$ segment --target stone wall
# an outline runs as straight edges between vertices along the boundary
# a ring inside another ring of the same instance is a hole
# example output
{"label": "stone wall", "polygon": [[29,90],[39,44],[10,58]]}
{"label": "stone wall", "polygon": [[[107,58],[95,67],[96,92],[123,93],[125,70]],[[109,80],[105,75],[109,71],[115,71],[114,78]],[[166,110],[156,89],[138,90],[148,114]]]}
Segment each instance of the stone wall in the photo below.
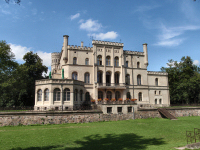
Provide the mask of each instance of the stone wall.
{"label": "stone wall", "polygon": [[[137,119],[154,118],[156,117],[161,118],[161,116],[157,109],[138,109],[133,116],[133,112],[125,114],[121,113],[117,114],[105,114],[104,115],[102,111],[75,111],[55,112],[15,112],[7,113],[9,112],[4,113],[0,113],[0,126],[10,126],[8,125],[14,126],[21,125],[42,124],[53,124],[74,123],[81,123],[85,122],[85,123],[89,122],[108,121],[126,120],[133,119]],[[200,116],[200,108],[167,108],[167,109],[170,113],[176,117],[189,116]]]}

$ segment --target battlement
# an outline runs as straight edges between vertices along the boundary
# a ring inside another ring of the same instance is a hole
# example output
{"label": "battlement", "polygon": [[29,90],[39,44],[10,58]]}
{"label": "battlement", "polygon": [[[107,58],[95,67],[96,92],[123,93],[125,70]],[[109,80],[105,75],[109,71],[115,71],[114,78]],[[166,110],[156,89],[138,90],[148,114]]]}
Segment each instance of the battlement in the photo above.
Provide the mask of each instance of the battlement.
{"label": "battlement", "polygon": [[122,43],[114,42],[102,41],[98,40],[94,40],[93,39],[92,44],[99,44],[104,45],[117,46],[122,46],[123,48],[124,44]]}
{"label": "battlement", "polygon": [[162,72],[149,71],[147,71],[147,74],[150,75],[168,75],[168,73]]}
{"label": "battlement", "polygon": [[141,55],[144,55],[144,52],[134,51],[132,51],[124,50],[123,53],[126,54]]}
{"label": "battlement", "polygon": [[78,50],[93,50],[93,47],[87,47],[85,46],[83,47],[75,45],[76,46],[72,45],[68,45],[68,49],[73,50],[73,49]]}
{"label": "battlement", "polygon": [[50,54],[52,55],[50,56],[60,56],[60,52],[54,52]]}

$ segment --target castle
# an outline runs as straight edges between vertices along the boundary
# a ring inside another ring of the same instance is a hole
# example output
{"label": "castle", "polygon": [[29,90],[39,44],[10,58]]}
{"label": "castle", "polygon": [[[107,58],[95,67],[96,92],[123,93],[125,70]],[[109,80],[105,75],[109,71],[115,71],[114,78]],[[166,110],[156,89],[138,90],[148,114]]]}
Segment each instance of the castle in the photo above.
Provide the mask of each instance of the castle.
{"label": "castle", "polygon": [[[168,83],[168,74],[160,72],[147,71],[148,61],[147,43],[143,44],[143,52],[129,51],[123,49],[124,44],[120,43],[94,40],[92,42],[93,47],[84,47],[82,41],[80,46],[68,45],[68,35],[64,35],[64,42],[60,53],[51,53],[51,74],[49,79],[36,80],[35,85],[35,110],[48,110],[53,108],[60,110],[73,110],[86,103],[90,104],[92,100],[102,109],[103,113],[126,113],[131,112],[139,107],[156,107],[169,106],[170,104],[169,88]],[[104,103],[105,100],[109,101],[113,100],[115,103]],[[137,103],[127,103],[131,100],[136,100]]]}

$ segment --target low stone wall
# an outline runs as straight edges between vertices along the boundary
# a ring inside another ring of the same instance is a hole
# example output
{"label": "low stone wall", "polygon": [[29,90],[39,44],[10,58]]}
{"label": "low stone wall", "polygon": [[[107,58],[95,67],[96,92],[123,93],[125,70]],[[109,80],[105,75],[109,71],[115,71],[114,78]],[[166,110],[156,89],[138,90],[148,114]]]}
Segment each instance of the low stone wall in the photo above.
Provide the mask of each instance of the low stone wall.
{"label": "low stone wall", "polygon": [[[136,113],[135,111],[133,116],[133,112],[125,114],[121,113],[117,114],[105,114],[104,115],[102,111],[78,111],[48,112],[15,112],[7,113],[9,112],[4,113],[0,113],[0,126],[7,126],[11,125],[14,126],[21,125],[42,124],[53,124],[74,123],[81,123],[85,122],[85,123],[89,122],[108,121],[126,120],[133,119],[137,119],[154,118],[156,117],[161,118],[161,116],[157,109],[138,109]],[[187,116],[200,116],[200,108],[196,107],[197,108],[167,108],[167,109],[170,113],[176,117]]]}
{"label": "low stone wall", "polygon": [[85,122],[85,123],[89,122],[108,121],[126,120],[133,119],[133,113],[123,114],[103,114],[102,111],[98,111],[93,112],[89,111],[85,111],[79,112],[74,111],[70,112],[51,112],[53,113],[47,112],[27,112],[7,113],[1,113],[0,116],[0,126],[9,126],[9,125],[13,126],[22,125],[41,124],[54,124],[73,123],[81,123]]}

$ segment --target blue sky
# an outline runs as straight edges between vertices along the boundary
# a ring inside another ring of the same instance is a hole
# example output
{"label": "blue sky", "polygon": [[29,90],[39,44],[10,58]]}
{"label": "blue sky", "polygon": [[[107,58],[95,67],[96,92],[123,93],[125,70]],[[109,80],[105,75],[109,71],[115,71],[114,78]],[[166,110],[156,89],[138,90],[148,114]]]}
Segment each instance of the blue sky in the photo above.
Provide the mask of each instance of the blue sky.
{"label": "blue sky", "polygon": [[68,0],[22,0],[21,4],[17,5],[12,2],[9,4],[5,3],[5,0],[0,0],[0,40],[6,40],[10,45],[16,57],[16,61],[23,63],[22,58],[25,53],[29,51],[37,52],[39,56],[43,59],[43,63],[50,68],[50,53],[55,52],[60,52],[62,47],[63,39],[63,35],[69,35],[69,45],[80,45],[82,40],[84,42],[84,46],[92,46],[92,39],[100,40],[118,42],[124,43],[124,50],[143,51],[142,46],[143,43],[148,43],[149,64],[148,69],[150,71],[159,71],[162,66],[166,67],[166,64],[170,58],[179,61],[182,56],[190,56],[193,60],[195,65],[199,65],[200,48],[200,1],[193,2],[193,0],[123,0]]}

